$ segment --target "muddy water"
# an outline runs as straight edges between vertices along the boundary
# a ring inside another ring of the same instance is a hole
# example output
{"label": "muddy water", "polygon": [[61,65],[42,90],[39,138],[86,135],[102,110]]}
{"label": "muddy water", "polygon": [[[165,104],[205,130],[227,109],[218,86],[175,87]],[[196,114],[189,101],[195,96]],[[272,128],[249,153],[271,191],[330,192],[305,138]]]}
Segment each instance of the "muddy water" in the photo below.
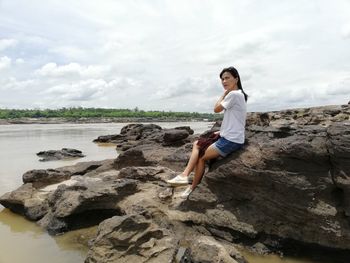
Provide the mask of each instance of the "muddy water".
{"label": "muddy water", "polygon": [[[113,123],[115,124],[81,124],[5,125],[0,125],[0,195],[19,187],[22,183],[21,178],[22,174],[31,169],[44,169],[70,165],[82,161],[101,160],[117,157],[115,147],[111,145],[98,145],[91,142],[100,135],[119,133],[124,124]],[[96,232],[96,227],[74,231],[65,234],[57,237],[51,237],[34,223],[5,209],[0,204],[0,263],[72,263],[83,262],[87,252],[87,242]],[[82,150],[86,157],[75,160],[67,161],[39,162],[36,153],[43,150],[60,149],[66,147]],[[299,259],[283,258],[276,256],[261,257],[244,251],[243,253],[250,263],[316,263],[318,262]],[[158,123],[165,128],[187,125],[191,126],[197,133],[207,130],[210,124],[202,121],[202,123]]]}

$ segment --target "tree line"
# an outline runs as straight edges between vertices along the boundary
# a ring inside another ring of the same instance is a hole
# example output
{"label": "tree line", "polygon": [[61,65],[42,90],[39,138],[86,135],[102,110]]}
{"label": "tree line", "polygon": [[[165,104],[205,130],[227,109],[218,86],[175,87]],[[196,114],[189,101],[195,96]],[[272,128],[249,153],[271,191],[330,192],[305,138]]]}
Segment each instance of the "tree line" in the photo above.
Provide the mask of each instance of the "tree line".
{"label": "tree line", "polygon": [[136,107],[135,109],[116,109],[94,108],[88,108],[74,107],[72,108],[50,109],[0,109],[0,119],[30,118],[123,118],[127,117],[134,118],[151,118],[160,119],[164,118],[169,119],[183,118],[190,119],[206,119],[211,120],[220,119],[220,115],[218,114],[207,113],[189,112],[156,111],[148,111],[140,110]]}

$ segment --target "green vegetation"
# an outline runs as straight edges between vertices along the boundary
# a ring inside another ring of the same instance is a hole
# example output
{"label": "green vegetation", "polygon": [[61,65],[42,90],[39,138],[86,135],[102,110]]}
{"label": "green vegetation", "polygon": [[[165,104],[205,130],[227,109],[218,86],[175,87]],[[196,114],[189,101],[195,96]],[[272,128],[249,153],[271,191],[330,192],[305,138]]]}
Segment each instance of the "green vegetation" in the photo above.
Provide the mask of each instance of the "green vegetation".
{"label": "green vegetation", "polygon": [[166,119],[205,119],[212,120],[221,119],[221,115],[217,114],[206,113],[188,112],[180,112],[150,111],[146,111],[140,110],[136,108],[132,110],[128,109],[114,109],[92,108],[81,108],[76,108],[48,109],[41,110],[37,109],[0,109],[0,119],[32,118],[65,118],[69,119],[76,118],[143,118]]}

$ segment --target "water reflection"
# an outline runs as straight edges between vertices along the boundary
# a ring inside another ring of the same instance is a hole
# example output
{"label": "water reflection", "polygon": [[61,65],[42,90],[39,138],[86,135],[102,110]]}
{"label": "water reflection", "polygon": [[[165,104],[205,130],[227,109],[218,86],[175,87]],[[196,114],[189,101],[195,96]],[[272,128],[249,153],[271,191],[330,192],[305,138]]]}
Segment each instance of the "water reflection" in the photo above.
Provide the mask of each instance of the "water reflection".
{"label": "water reflection", "polygon": [[7,226],[9,231],[12,233],[25,233],[29,234],[32,238],[35,238],[43,234],[43,230],[38,226],[34,223],[25,219],[25,218],[19,215],[13,213],[8,209],[4,209],[0,211],[0,223],[5,226]]}
{"label": "water reflection", "polygon": [[76,245],[74,249],[67,250],[57,245],[54,238],[50,237],[49,235],[33,222],[31,222],[18,215],[14,214],[7,209],[0,210],[0,249],[1,247],[0,260],[1,263],[47,263],[49,258],[49,263],[70,263],[83,262],[86,252],[84,249],[79,249]]}
{"label": "water reflection", "polygon": [[249,263],[318,263],[320,262],[313,261],[306,259],[297,258],[285,257],[281,257],[277,255],[266,255],[264,256],[245,251],[246,250],[241,250],[240,252]]}
{"label": "water reflection", "polygon": [[70,251],[68,250],[74,251],[78,251],[82,254],[81,255],[85,257],[88,251],[88,242],[96,236],[97,232],[97,226],[93,226],[93,227],[82,229],[71,231],[62,235],[61,235],[54,237],[54,239],[56,243],[61,250]]}

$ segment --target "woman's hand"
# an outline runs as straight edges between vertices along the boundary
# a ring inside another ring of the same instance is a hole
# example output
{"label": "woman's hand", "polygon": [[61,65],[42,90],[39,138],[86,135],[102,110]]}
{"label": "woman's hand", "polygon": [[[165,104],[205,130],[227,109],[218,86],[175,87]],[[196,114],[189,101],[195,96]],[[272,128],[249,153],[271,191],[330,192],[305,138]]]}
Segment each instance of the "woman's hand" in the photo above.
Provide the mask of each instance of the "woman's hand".
{"label": "woman's hand", "polygon": [[232,90],[226,89],[223,95],[223,98],[225,98],[225,96]]}

